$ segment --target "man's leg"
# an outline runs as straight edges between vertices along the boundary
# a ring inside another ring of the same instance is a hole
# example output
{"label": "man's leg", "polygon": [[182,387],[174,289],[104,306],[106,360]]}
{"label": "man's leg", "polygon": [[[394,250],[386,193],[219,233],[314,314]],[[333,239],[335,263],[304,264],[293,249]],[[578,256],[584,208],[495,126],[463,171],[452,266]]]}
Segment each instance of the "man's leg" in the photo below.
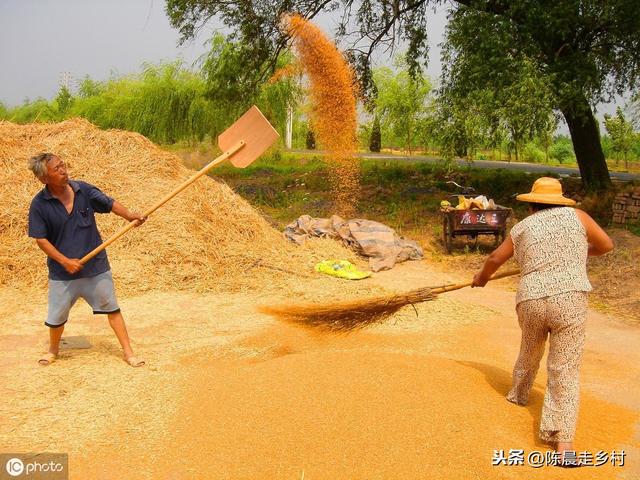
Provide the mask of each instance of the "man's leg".
{"label": "man's leg", "polygon": [[58,354],[59,350],[59,344],[62,334],[64,330],[64,324],[57,327],[49,327],[49,346],[47,354],[44,354],[38,361],[39,365],[46,366],[52,363],[56,358]]}
{"label": "man's leg", "polygon": [[50,339],[48,352],[57,355],[59,351],[59,343],[63,333],[64,329],[64,324],[57,327],[49,327],[49,335]]}
{"label": "man's leg", "polygon": [[83,296],[92,307],[94,314],[106,314],[110,324],[122,348],[125,359],[131,366],[142,366],[145,362],[137,359],[134,355],[124,320],[117,302],[111,271],[107,271],[87,280]]}
{"label": "man's leg", "polygon": [[49,280],[48,307],[48,311],[47,318],[44,323],[49,329],[49,345],[48,352],[41,357],[38,361],[39,364],[45,366],[51,364],[57,357],[59,350],[59,344],[64,330],[64,326],[68,319],[69,312],[71,308],[77,300],[77,280],[65,281]]}
{"label": "man's leg", "polygon": [[125,323],[122,315],[120,311],[109,313],[108,316],[109,323],[122,347],[124,356],[128,363],[133,366],[140,366],[144,365],[144,361],[139,360],[135,357],[130,344],[130,341]]}
{"label": "man's leg", "polygon": [[115,333],[118,340],[122,347],[125,358],[133,357],[133,351],[130,344],[130,341],[124,320],[122,315],[120,311],[108,314],[108,319],[111,327]]}

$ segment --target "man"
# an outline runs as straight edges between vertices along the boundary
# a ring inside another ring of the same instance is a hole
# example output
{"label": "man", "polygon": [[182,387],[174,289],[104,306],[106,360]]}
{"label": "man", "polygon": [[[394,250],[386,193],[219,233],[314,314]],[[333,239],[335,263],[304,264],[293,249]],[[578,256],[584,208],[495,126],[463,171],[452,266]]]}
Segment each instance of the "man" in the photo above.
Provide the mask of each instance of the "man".
{"label": "man", "polygon": [[93,309],[93,314],[105,314],[122,347],[125,361],[133,367],[143,366],[145,362],[135,357],[131,347],[125,323],[116,300],[114,286],[107,256],[104,250],[85,264],[78,260],[102,243],[93,212],[104,213],[112,212],[130,222],[136,220],[139,226],[146,220],[142,215],[131,212],[121,204],[103,193],[96,187],[85,182],[70,180],[64,162],[53,153],[43,153],[29,159],[29,168],[45,186],[32,200],[29,213],[29,236],[36,239],[37,244],[48,256],[49,281],[48,314],[45,324],[49,328],[50,338],[49,351],[38,360],[41,365],[49,365],[57,358],[59,344],[70,310],[78,298],[84,298]]}

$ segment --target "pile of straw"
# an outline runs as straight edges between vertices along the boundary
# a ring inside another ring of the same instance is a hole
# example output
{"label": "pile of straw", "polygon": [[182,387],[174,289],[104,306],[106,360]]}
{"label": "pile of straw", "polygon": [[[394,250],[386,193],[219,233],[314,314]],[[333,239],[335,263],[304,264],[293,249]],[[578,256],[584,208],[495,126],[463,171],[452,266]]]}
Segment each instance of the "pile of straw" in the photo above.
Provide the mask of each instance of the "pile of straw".
{"label": "pile of straw", "polygon": [[[130,232],[107,249],[119,292],[130,294],[152,290],[223,291],[238,291],[289,284],[309,275],[315,262],[328,258],[345,258],[354,260],[354,255],[332,241],[315,242],[300,248],[287,242],[245,201],[222,182],[209,178],[202,178],[152,215],[145,225]],[[45,288],[47,272],[44,254],[27,235],[27,217],[31,199],[43,186],[26,167],[28,158],[39,152],[48,151],[60,156],[68,165],[71,178],[90,182],[134,211],[142,211],[194,173],[183,166],[178,157],[163,150],[140,134],[115,130],[103,131],[83,119],[72,119],[60,123],[19,125],[0,121],[0,189],[3,207],[0,211],[0,286]],[[104,240],[126,222],[112,214],[96,216]]]}

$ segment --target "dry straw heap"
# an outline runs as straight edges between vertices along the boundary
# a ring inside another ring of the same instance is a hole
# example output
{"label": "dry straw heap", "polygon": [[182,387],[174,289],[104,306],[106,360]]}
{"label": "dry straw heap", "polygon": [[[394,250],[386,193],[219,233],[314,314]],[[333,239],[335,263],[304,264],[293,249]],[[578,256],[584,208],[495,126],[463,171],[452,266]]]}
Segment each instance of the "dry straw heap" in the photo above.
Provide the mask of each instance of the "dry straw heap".
{"label": "dry straw heap", "polygon": [[321,30],[298,15],[293,15],[286,18],[289,31],[301,64],[309,79],[309,93],[311,100],[310,118],[312,127],[321,146],[329,151],[330,178],[336,213],[346,218],[350,218],[354,215],[360,187],[359,180],[360,175],[359,164],[354,155],[357,149],[356,129],[357,123],[355,80],[354,74],[347,61],[334,44]]}
{"label": "dry straw heap", "polygon": [[[238,291],[299,280],[295,274],[308,275],[314,263],[329,256],[354,257],[334,242],[323,242],[301,248],[290,244],[245,201],[222,182],[203,177],[151,216],[145,225],[134,230],[107,249],[120,292],[133,293],[151,290]],[[142,211],[194,173],[184,167],[178,157],[162,150],[140,134],[115,130],[103,131],[83,119],[74,119],[55,124],[18,125],[0,121],[0,141],[1,183],[3,207],[0,211],[0,286],[46,288],[45,255],[27,235],[27,216],[31,199],[43,186],[27,168],[27,158],[44,151],[56,153],[68,164],[71,178],[89,181],[133,210]],[[115,215],[96,215],[104,239],[122,226],[124,221]]]}

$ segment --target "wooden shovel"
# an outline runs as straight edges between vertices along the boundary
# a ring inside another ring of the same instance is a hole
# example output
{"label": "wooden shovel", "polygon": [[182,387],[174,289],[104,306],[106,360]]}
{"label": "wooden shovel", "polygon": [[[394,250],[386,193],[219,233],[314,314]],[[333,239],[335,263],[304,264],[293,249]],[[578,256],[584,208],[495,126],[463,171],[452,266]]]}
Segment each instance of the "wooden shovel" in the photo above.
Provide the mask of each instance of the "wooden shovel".
{"label": "wooden shovel", "polygon": [[[233,124],[218,137],[218,145],[223,153],[144,212],[142,216],[147,217],[218,164],[227,159],[236,167],[244,168],[250,164],[275,142],[279,135],[255,105],[246,112]],[[91,259],[127,232],[139,224],[139,220],[133,220],[96,248],[80,259],[80,263],[85,264]]]}

